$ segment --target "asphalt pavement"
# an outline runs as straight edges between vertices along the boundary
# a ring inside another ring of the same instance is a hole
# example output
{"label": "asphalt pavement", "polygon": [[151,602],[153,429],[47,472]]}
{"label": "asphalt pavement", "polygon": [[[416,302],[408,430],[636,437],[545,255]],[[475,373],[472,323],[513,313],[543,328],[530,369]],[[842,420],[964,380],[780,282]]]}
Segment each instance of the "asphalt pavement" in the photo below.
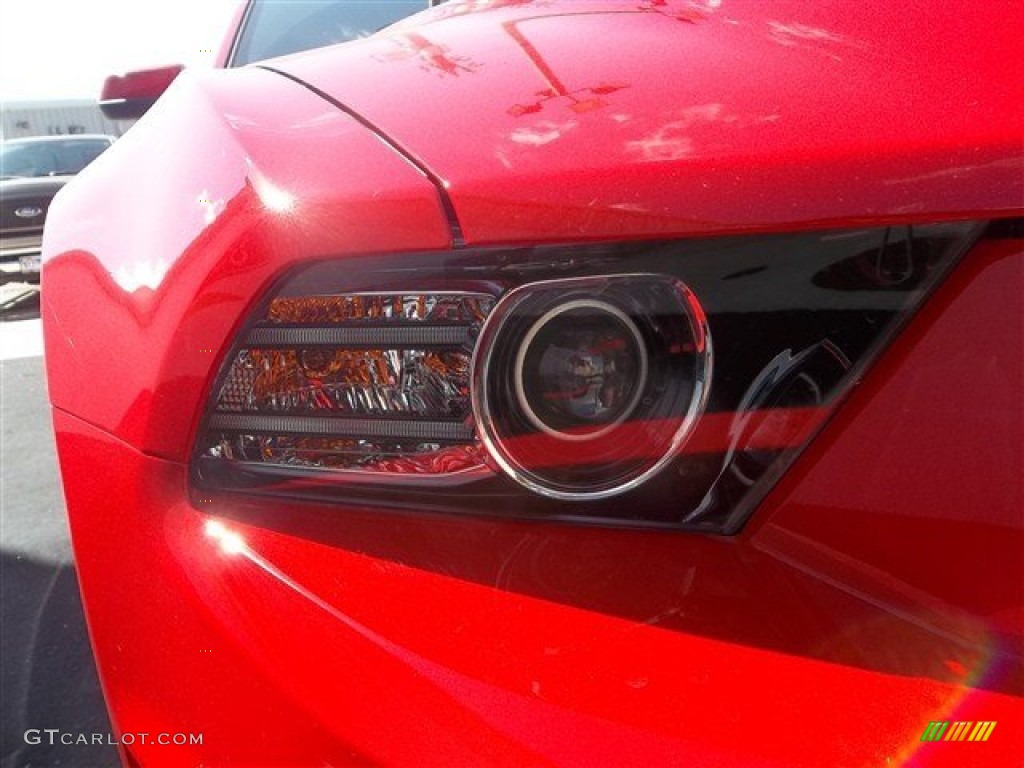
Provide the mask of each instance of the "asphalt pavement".
{"label": "asphalt pavement", "polygon": [[0,766],[14,768],[50,766],[114,766],[120,764],[113,746],[49,744],[45,732],[36,744],[26,743],[25,732],[31,729],[54,729],[73,734],[107,734],[111,731],[87,637],[60,485],[46,391],[38,301],[0,315],[0,662]]}

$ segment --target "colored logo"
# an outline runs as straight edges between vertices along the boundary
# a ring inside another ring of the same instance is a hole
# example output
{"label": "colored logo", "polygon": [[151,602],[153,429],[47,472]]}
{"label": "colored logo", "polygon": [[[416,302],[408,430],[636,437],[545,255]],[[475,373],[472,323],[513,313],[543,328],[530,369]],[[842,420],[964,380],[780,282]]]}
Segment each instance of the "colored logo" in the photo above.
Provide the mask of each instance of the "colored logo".
{"label": "colored logo", "polygon": [[996,721],[934,721],[929,723],[922,736],[920,741],[987,741],[997,723]]}

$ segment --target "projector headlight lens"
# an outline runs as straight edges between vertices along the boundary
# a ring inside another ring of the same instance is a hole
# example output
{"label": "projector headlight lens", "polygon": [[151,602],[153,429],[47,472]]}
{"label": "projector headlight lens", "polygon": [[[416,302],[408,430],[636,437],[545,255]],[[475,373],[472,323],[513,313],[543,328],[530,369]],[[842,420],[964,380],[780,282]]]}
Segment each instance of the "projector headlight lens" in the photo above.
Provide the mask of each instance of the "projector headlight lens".
{"label": "projector headlight lens", "polygon": [[554,308],[537,320],[527,333],[516,358],[515,383],[518,403],[531,422],[542,432],[568,440],[586,440],[598,438],[627,418],[639,401],[647,376],[647,357],[646,344],[637,326],[623,311],[608,303],[587,299],[577,299]]}
{"label": "projector headlight lens", "polygon": [[604,499],[633,489],[664,466],[687,437],[705,401],[711,365],[710,338],[695,296],[679,280],[665,275],[627,274],[526,284],[508,294],[493,310],[482,330],[473,364],[473,411],[483,439],[496,463],[514,480],[540,494],[562,500]]}

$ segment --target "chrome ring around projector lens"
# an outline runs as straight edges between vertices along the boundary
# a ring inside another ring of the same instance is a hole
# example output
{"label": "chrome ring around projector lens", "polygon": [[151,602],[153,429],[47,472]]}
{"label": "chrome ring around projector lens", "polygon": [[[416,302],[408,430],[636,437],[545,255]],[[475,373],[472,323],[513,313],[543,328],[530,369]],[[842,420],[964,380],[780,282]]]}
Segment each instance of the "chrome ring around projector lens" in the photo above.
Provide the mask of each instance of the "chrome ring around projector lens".
{"label": "chrome ring around projector lens", "polygon": [[[591,299],[575,299],[553,308],[540,317],[528,330],[519,347],[514,366],[514,384],[518,403],[529,420],[539,430],[562,440],[583,441],[595,439],[606,434],[628,418],[640,400],[646,382],[648,365],[646,343],[637,325],[625,312],[608,302]],[[589,343],[591,347],[549,346],[538,354],[534,352],[535,342],[544,343],[544,333],[568,317],[575,319],[576,325],[565,330],[562,335],[580,333],[579,342]],[[576,389],[572,393],[543,391],[538,403],[536,382],[527,382],[528,374],[543,378],[545,362],[548,369],[561,368],[553,374],[563,383],[571,383]],[[602,338],[591,320],[588,327],[587,314],[610,318]],[[527,370],[528,357],[541,357],[536,370]],[[543,400],[551,400],[556,405],[568,405],[561,413]],[[633,346],[624,351],[614,342],[624,342]],[[565,425],[551,424],[557,420],[560,414]],[[588,419],[585,410],[593,410],[593,418]],[[628,363],[630,356],[635,357],[632,367]],[[629,385],[624,395],[622,386]],[[599,418],[610,412],[606,419]]]}
{"label": "chrome ring around projector lens", "polygon": [[[687,286],[671,275],[628,273],[544,281],[517,286],[502,296],[481,328],[471,364],[471,400],[477,432],[494,465],[519,484],[544,497],[568,501],[596,501],[624,494],[641,486],[671,462],[694,431],[708,399],[713,360],[709,328],[698,299]],[[618,401],[603,400],[601,410],[594,406],[595,391],[584,392],[583,382],[592,371],[575,371],[575,363],[604,371],[605,359],[597,360],[589,352],[572,363],[573,350],[599,348],[604,344],[620,348],[615,371],[627,374],[625,387],[619,380]],[[566,393],[588,396],[589,409],[567,402]],[[570,320],[581,316],[585,319],[577,335]],[[578,373],[581,377],[575,389],[571,380]]]}

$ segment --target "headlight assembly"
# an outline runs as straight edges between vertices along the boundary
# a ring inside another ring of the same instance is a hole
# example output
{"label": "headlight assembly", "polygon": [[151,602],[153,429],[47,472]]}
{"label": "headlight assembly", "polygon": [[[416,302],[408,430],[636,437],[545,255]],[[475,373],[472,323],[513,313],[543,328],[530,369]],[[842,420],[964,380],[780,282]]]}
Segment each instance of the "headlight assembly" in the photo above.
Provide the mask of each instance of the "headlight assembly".
{"label": "headlight assembly", "polygon": [[[971,243],[979,228],[969,222],[909,227],[643,243],[470,250],[319,262],[285,276],[260,305],[224,361],[199,432],[191,473],[196,488],[356,502],[400,509],[734,531],[835,410],[843,395]],[[903,268],[897,281],[887,267],[897,255]]]}

